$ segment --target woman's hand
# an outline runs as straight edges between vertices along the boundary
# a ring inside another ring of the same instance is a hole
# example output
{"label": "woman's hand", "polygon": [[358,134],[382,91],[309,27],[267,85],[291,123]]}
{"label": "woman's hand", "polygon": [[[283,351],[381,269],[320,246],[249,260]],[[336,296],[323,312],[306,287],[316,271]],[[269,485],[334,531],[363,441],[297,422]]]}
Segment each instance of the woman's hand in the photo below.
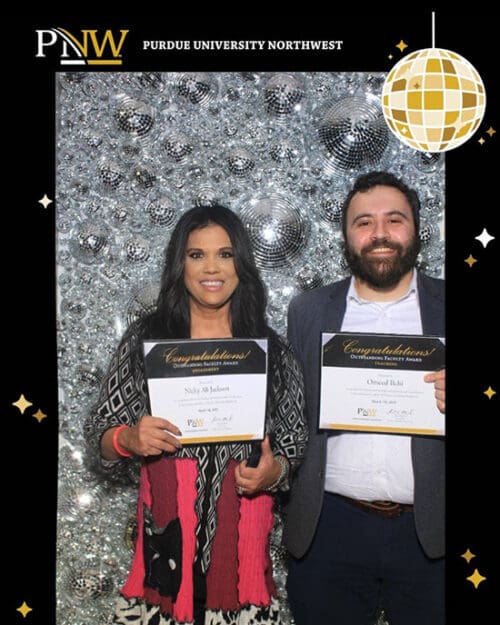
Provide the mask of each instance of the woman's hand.
{"label": "woman's hand", "polygon": [[279,476],[281,471],[281,465],[275,458],[272,451],[268,436],[267,435],[261,444],[262,451],[259,463],[255,468],[248,467],[246,460],[242,461],[235,469],[235,476],[237,491],[241,494],[248,496],[253,495],[265,490],[275,483]]}
{"label": "woman's hand", "polygon": [[424,382],[434,383],[435,395],[436,400],[436,404],[441,413],[445,413],[445,369],[440,369],[440,370],[427,374],[424,378]]}
{"label": "woman's hand", "polygon": [[[121,429],[118,433],[117,441],[119,446],[126,452],[140,456],[147,456],[158,455],[164,452],[173,453],[183,446],[175,437],[181,435],[180,429],[166,419],[145,415],[133,426]],[[101,451],[104,458],[109,459],[116,459],[120,457],[113,445],[113,435],[115,428],[109,428],[101,439]]]}

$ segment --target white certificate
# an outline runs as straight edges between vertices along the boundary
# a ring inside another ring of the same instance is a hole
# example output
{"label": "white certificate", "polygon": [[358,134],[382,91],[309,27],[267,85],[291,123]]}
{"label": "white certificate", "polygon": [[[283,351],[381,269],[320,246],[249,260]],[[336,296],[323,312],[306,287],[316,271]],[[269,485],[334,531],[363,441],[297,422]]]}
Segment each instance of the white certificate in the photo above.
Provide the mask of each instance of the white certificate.
{"label": "white certificate", "polygon": [[319,428],[324,429],[445,436],[445,417],[437,408],[433,384],[424,382],[424,375],[444,366],[444,339],[439,337],[352,333],[322,333],[322,351]]}
{"label": "white certificate", "polygon": [[199,339],[143,341],[144,361],[152,415],[165,418],[176,425],[183,434],[178,439],[184,444],[199,444],[238,441],[263,440],[265,427],[268,347],[266,339],[237,339],[203,340]]}

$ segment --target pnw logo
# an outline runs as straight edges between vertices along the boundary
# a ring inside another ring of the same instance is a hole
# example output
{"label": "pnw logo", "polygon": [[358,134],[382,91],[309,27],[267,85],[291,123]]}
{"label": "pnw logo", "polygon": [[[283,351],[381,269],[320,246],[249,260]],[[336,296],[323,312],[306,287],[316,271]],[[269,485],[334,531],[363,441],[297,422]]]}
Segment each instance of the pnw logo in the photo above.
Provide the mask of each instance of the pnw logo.
{"label": "pnw logo", "polygon": [[37,58],[46,58],[45,49],[54,46],[59,50],[60,63],[65,66],[74,65],[122,65],[122,60],[121,50],[129,30],[120,30],[118,35],[113,34],[112,30],[99,31],[95,29],[86,29],[79,31],[78,37],[62,27],[43,30],[36,30],[37,36]]}

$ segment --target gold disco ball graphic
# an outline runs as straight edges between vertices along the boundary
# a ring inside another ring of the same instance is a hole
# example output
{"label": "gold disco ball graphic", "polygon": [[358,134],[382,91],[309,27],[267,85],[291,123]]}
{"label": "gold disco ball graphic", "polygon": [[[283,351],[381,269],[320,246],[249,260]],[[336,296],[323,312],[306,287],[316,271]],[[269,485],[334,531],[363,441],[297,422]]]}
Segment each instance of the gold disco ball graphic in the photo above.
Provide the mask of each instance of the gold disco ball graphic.
{"label": "gold disco ball graphic", "polygon": [[415,149],[428,152],[443,152],[457,147],[465,142],[476,131],[484,115],[486,97],[483,82],[475,68],[464,58],[456,53],[441,48],[428,48],[409,54],[396,64],[387,77],[383,87],[382,98],[383,112],[388,125],[402,142]]}

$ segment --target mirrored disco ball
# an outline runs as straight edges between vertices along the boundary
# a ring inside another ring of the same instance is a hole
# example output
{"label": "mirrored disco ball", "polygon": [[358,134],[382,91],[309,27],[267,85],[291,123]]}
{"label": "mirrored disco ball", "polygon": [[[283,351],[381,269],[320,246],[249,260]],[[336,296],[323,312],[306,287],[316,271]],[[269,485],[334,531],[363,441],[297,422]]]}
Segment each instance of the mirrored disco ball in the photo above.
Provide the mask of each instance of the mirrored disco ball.
{"label": "mirrored disco ball", "polygon": [[139,263],[147,261],[150,255],[150,244],[146,239],[140,236],[133,236],[126,241],[124,247],[124,251],[127,261],[134,263]]}
{"label": "mirrored disco ball", "polygon": [[120,185],[124,178],[124,173],[120,166],[116,162],[106,159],[99,164],[99,177],[100,181],[105,188],[116,189]]}
{"label": "mirrored disco ball", "polygon": [[269,149],[269,154],[272,160],[282,165],[292,165],[297,163],[300,153],[300,149],[298,145],[295,141],[287,139],[279,139],[272,143]]}
{"label": "mirrored disco ball", "polygon": [[247,150],[243,148],[234,148],[229,154],[226,160],[229,171],[237,177],[245,177],[255,168],[255,160],[253,155]]}
{"label": "mirrored disco ball", "polygon": [[83,72],[65,72],[60,74],[59,75],[59,81],[62,86],[65,87],[81,84],[85,79],[87,74]]}
{"label": "mirrored disco ball", "polygon": [[420,223],[419,236],[421,242],[423,246],[429,245],[436,236],[437,232],[437,229],[435,225],[431,223]]}
{"label": "mirrored disco ball", "polygon": [[74,484],[68,479],[62,483],[58,493],[58,517],[67,521],[76,521],[83,514],[91,512],[97,512],[101,505],[101,499],[96,488],[88,487],[84,485]]}
{"label": "mirrored disco ball", "polygon": [[159,284],[149,284],[139,288],[134,291],[127,305],[126,312],[128,325],[155,311],[159,290]]}
{"label": "mirrored disco ball", "polygon": [[151,189],[155,186],[157,180],[157,176],[152,170],[147,167],[139,166],[134,169],[133,174],[133,187],[136,189],[146,190]]}
{"label": "mirrored disco ball", "polygon": [[184,133],[172,133],[171,135],[167,136],[163,143],[164,150],[170,159],[178,163],[185,163],[187,160],[193,149],[193,143]]}
{"label": "mirrored disco ball", "polygon": [[346,171],[359,168],[368,165],[373,165],[379,162],[389,142],[389,131],[382,112],[380,101],[374,95],[366,94],[344,98],[328,107],[320,120],[318,131],[321,144],[326,148],[327,161],[335,169]]}
{"label": "mirrored disco ball", "polygon": [[208,186],[202,186],[197,191],[194,198],[194,202],[196,206],[212,206],[216,205],[219,201],[219,195],[216,189],[212,187]]}
{"label": "mirrored disco ball", "polygon": [[70,318],[70,319],[75,321],[79,321],[86,315],[87,311],[87,306],[85,302],[71,298],[66,297],[61,300],[60,308],[61,312],[61,316]]}
{"label": "mirrored disco ball", "polygon": [[107,252],[109,244],[109,232],[105,225],[95,222],[88,221],[78,225],[71,234],[71,238],[69,244],[69,248],[72,255],[80,261],[89,264],[102,261]]}
{"label": "mirrored disco ball", "polygon": [[205,106],[209,104],[214,100],[218,93],[218,85],[216,79],[212,74],[200,72],[188,72],[176,76],[175,88],[179,95],[192,104],[196,105]]}
{"label": "mirrored disco ball", "polygon": [[305,267],[297,273],[295,281],[298,288],[302,291],[310,290],[321,287],[324,284],[322,276],[315,270],[308,267]]}
{"label": "mirrored disco ball", "polygon": [[426,173],[430,173],[435,171],[444,161],[444,154],[437,152],[429,152],[415,151],[412,156],[412,160],[415,165],[419,171]]}
{"label": "mirrored disco ball", "polygon": [[152,108],[148,105],[133,99],[127,96],[122,96],[118,98],[118,104],[114,113],[114,118],[118,128],[132,136],[142,137],[148,134],[151,130],[154,124],[154,118]]}
{"label": "mirrored disco ball", "polygon": [[124,223],[127,219],[129,215],[129,210],[127,207],[120,205],[113,207],[111,211],[111,215],[114,221],[120,224]]}
{"label": "mirrored disco ball", "polygon": [[67,583],[67,589],[70,594],[80,600],[87,599],[96,599],[110,594],[113,588],[113,582],[111,577],[96,569],[88,568],[72,568],[69,572]]}
{"label": "mirrored disco ball", "polygon": [[164,90],[166,85],[163,79],[163,75],[159,72],[140,72],[135,76],[135,80],[138,86],[145,91],[149,93],[155,94],[159,94]]}
{"label": "mirrored disco ball", "polygon": [[340,224],[342,219],[342,207],[343,203],[339,199],[333,198],[326,198],[321,201],[320,206],[320,216],[322,220],[328,223],[335,224]]}
{"label": "mirrored disco ball", "polygon": [[434,196],[428,198],[424,201],[422,206],[423,210],[429,213],[437,216],[442,210],[442,202],[440,198]]}
{"label": "mirrored disco ball", "polygon": [[266,103],[267,112],[277,115],[287,115],[298,109],[298,105],[303,99],[305,95],[305,91],[302,79],[299,75],[288,73],[279,73],[270,77],[264,88],[264,99]]}
{"label": "mirrored disco ball", "polygon": [[298,258],[306,246],[309,228],[307,223],[297,208],[287,199],[277,194],[251,200],[240,210],[240,216],[249,234],[258,267],[266,269],[285,267]]}
{"label": "mirrored disco ball", "polygon": [[167,229],[170,229],[175,224],[177,216],[177,212],[170,197],[163,195],[152,200],[149,204],[147,210],[151,224]]}
{"label": "mirrored disco ball", "polygon": [[99,388],[101,381],[103,377],[103,371],[99,367],[95,366],[91,366],[84,364],[80,364],[77,369],[78,377],[84,391],[92,392]]}

